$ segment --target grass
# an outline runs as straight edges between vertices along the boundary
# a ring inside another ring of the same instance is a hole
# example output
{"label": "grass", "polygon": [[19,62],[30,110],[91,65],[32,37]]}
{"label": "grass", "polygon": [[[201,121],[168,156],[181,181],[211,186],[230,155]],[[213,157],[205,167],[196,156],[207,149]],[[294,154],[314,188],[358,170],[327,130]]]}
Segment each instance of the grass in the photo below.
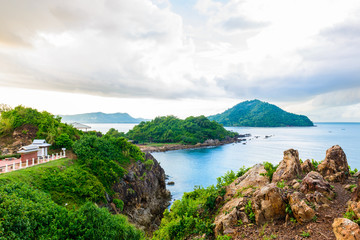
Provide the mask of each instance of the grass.
{"label": "grass", "polygon": [[166,145],[167,146],[172,145],[176,146],[177,145],[182,145],[180,142],[178,143],[148,143],[140,144],[138,145],[143,145],[151,147],[162,147]]}
{"label": "grass", "polygon": [[60,159],[41,164],[31,167],[6,173],[0,174],[0,185],[11,183],[26,183],[35,188],[50,194],[53,201],[60,205],[70,208],[74,207],[77,208],[89,201],[95,202],[99,202],[103,200],[105,192],[104,186],[100,182],[97,177],[85,170],[75,161],[71,159],[66,158]]}

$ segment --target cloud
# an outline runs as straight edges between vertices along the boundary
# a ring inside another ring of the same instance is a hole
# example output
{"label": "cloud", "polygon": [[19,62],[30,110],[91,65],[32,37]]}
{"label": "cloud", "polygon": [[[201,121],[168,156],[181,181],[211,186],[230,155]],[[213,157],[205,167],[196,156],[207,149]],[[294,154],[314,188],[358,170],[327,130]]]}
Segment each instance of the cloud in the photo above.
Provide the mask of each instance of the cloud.
{"label": "cloud", "polygon": [[[346,105],[359,103],[358,95],[360,70],[360,50],[358,46],[360,39],[360,3],[356,0],[313,1],[305,0],[296,4],[287,0],[230,0],[226,1],[198,0],[189,14],[198,14],[186,20],[175,9],[182,1],[176,1],[176,5],[170,0],[102,0],[89,2],[84,0],[68,1],[52,0],[39,0],[35,3],[21,0],[3,2],[0,11],[0,86],[39,89],[110,97],[131,98],[189,99],[230,97],[234,99],[251,99],[256,98],[282,102],[299,100],[310,101],[315,105],[324,106],[328,104]],[[350,96],[352,100],[347,100],[345,96]]]}

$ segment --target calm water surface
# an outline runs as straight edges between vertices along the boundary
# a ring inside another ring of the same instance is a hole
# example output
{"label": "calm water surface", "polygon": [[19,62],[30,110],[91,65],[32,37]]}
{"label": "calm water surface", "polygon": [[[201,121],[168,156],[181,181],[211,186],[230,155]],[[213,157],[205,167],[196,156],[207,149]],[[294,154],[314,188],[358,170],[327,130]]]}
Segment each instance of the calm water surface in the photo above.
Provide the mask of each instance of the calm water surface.
{"label": "calm water surface", "polygon": [[[205,187],[216,183],[216,178],[231,170],[237,171],[242,166],[250,167],[257,163],[266,161],[277,164],[282,160],[284,150],[292,148],[299,150],[300,158],[304,160],[308,159],[323,160],[327,149],[336,144],[341,146],[344,150],[347,156],[348,162],[351,167],[360,169],[360,123],[317,123],[317,127],[272,128],[255,128],[233,127],[227,129],[242,133],[250,133],[252,136],[245,144],[239,143],[210,148],[200,149],[171,151],[162,153],[153,153],[154,157],[159,161],[165,170],[166,174],[170,176],[169,180],[175,182],[175,186],[167,186],[172,193],[174,199],[180,199],[184,192],[192,191],[195,185],[200,185]],[[269,135],[273,136],[269,138],[264,138]]]}

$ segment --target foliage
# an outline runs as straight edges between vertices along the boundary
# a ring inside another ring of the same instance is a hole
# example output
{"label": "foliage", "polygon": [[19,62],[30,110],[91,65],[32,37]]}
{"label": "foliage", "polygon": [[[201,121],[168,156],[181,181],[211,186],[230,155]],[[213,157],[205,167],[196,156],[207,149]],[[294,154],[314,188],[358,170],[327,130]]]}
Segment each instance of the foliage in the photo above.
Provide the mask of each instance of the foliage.
{"label": "foliage", "polygon": [[214,226],[213,223],[217,208],[216,201],[217,198],[225,194],[224,190],[226,185],[231,183],[236,176],[234,172],[230,171],[222,177],[218,177],[218,182],[216,186],[212,185],[206,188],[195,186],[194,191],[190,192],[184,194],[181,200],[176,200],[171,207],[171,211],[166,209],[159,229],[154,234],[153,239],[188,239],[193,235],[201,235],[205,234],[207,239],[211,236],[213,236],[213,230]]}
{"label": "foliage", "polygon": [[78,157],[79,164],[81,164],[100,180],[107,190],[111,191],[111,186],[117,181],[125,175],[126,171],[124,167],[132,161],[144,161],[144,153],[141,152],[139,148],[131,143],[126,139],[121,137],[117,138],[105,135],[101,137],[94,135],[84,134],[78,141],[74,143],[73,148],[74,151]]}
{"label": "foliage", "polygon": [[218,236],[217,236],[216,240],[230,240],[233,238],[231,236],[227,235],[221,235],[223,236],[220,235]]}
{"label": "foliage", "polygon": [[53,202],[48,194],[35,189],[23,183],[10,184],[0,185],[0,231],[1,239],[110,239],[144,239],[143,233],[129,224],[124,216],[118,215],[111,215],[106,208],[99,208],[93,204],[88,202],[77,210],[69,210]]}
{"label": "foliage", "polygon": [[68,159],[60,159],[58,160],[24,169],[20,171],[15,171],[0,175],[0,185],[13,182],[17,183],[25,182],[41,190],[50,194],[53,201],[59,205],[71,207],[73,206],[77,207],[82,205],[88,201],[96,202],[104,200],[105,190],[103,186],[98,179],[87,171],[81,168],[81,167],[78,163]]}
{"label": "foliage", "polygon": [[281,189],[285,187],[285,180],[281,180],[283,181],[276,182],[278,183],[276,184],[278,188],[282,188]]}
{"label": "foliage", "polygon": [[349,167],[349,171],[350,175],[353,175],[358,172],[357,168],[356,168],[353,170],[352,171],[350,165]]}
{"label": "foliage", "polygon": [[313,159],[312,158],[311,162],[315,169],[317,169],[318,165],[322,162],[321,161],[317,161]]}
{"label": "foliage", "polygon": [[20,105],[12,109],[7,109],[1,113],[0,124],[0,136],[3,136],[9,134],[17,128],[21,127],[27,124],[35,126],[38,128],[37,134],[37,138],[41,138],[46,139],[47,142],[54,144],[57,136],[59,136],[64,133],[68,135],[72,141],[77,140],[82,133],[82,132],[67,124],[61,122],[61,117],[55,116],[45,111],[40,112],[35,109],[25,107]]}
{"label": "foliage", "polygon": [[252,207],[252,203],[251,200],[248,200],[247,204],[245,206],[245,212],[248,216],[248,217],[251,222],[255,222],[255,214]]}
{"label": "foliage", "polygon": [[348,209],[345,213],[344,216],[344,218],[346,218],[353,221],[354,222],[358,224],[360,224],[360,219],[358,219],[356,214],[355,213],[352,209]]}
{"label": "foliage", "polygon": [[251,101],[247,101],[240,103],[220,114],[207,117],[211,120],[213,120],[226,126],[237,126],[260,127],[274,127],[297,126],[314,126],[313,122],[307,117],[303,115],[298,115],[287,112],[274,105],[264,102],[257,100],[253,100]]}
{"label": "foliage", "polygon": [[120,211],[123,211],[124,206],[124,202],[120,199],[113,199],[113,203],[114,203],[116,207],[120,209]]}
{"label": "foliage", "polygon": [[21,156],[21,154],[10,154],[8,155],[0,155],[0,159],[10,158],[14,157],[15,158],[20,158]]}
{"label": "foliage", "polygon": [[217,187],[220,188],[223,186],[226,186],[232,183],[237,177],[235,173],[231,170],[232,171],[229,171],[223,176],[217,178]]}
{"label": "foliage", "polygon": [[120,132],[117,130],[113,128],[110,128],[106,134],[105,135],[117,138],[122,137],[124,137],[125,139],[126,136],[124,132]]}
{"label": "foliage", "polygon": [[150,170],[153,165],[154,165],[154,161],[150,159],[146,161],[145,160],[144,164],[147,170]]}
{"label": "foliage", "polygon": [[55,143],[51,146],[56,149],[57,148],[62,148],[71,149],[73,142],[70,138],[68,134],[64,133],[63,133],[56,137]]}
{"label": "foliage", "polygon": [[146,122],[142,122],[127,133],[126,136],[130,139],[140,142],[170,143],[176,143],[180,142],[184,144],[191,144],[202,143],[208,139],[215,139],[222,140],[228,137],[234,137],[238,134],[236,133],[228,131],[222,126],[214,121],[209,121],[205,116],[193,117],[189,117],[184,120],[179,119],[174,116],[168,116],[164,117],[158,117],[151,121]]}
{"label": "foliage", "polygon": [[306,237],[310,237],[310,232],[307,232],[303,231],[300,235],[300,236],[308,238]]}
{"label": "foliage", "polygon": [[265,169],[267,172],[266,174],[261,174],[267,176],[268,176],[271,183],[273,174],[275,172],[278,166],[279,165],[275,165],[275,166],[272,164],[268,162],[264,162],[263,164]]}
{"label": "foliage", "polygon": [[236,177],[240,177],[244,175],[245,173],[251,169],[251,167],[247,168],[244,167],[246,166],[242,166],[239,170],[236,175]]}

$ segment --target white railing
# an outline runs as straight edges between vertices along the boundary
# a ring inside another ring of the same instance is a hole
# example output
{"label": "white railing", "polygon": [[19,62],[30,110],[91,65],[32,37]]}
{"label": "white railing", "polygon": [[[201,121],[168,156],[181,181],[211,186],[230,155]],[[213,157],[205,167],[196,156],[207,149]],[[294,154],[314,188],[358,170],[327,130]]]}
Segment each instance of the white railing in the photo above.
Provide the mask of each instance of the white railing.
{"label": "white railing", "polygon": [[[12,163],[6,164],[1,164],[0,169],[0,173],[10,172],[13,171],[25,168],[30,167],[41,164],[46,163],[53,160],[64,158],[66,157],[65,152],[64,150],[64,153],[60,152],[55,154],[49,155],[42,157],[33,158],[29,160],[30,159],[25,159],[27,160],[23,161],[20,159],[11,160]],[[5,161],[7,160],[3,160],[1,161]]]}

